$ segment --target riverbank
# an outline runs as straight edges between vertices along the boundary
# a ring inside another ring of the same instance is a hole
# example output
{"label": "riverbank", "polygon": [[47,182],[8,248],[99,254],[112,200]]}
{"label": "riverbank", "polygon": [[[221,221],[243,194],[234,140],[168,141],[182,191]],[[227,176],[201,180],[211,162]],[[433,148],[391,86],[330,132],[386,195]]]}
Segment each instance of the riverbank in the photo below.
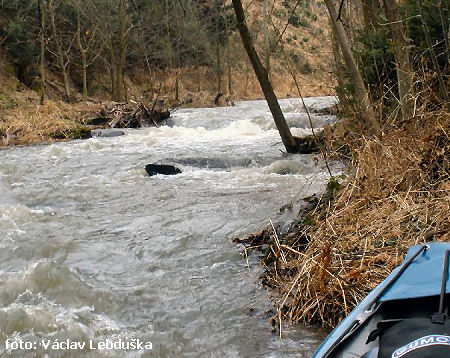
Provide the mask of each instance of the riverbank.
{"label": "riverbank", "polygon": [[[60,101],[48,101],[43,105],[26,105],[4,111],[0,119],[0,147],[15,145],[26,145],[39,143],[91,138],[98,135],[98,130],[116,128],[139,128],[149,126],[158,126],[170,117],[170,111],[136,102],[122,103],[107,101],[68,103]],[[106,133],[100,136],[108,136]],[[116,130],[117,133],[124,133]]]}
{"label": "riverbank", "polygon": [[[83,103],[80,93],[74,93],[74,103],[62,102],[63,95],[62,86],[59,79],[52,75],[48,85],[48,96],[44,105],[40,105],[38,93],[20,83],[10,65],[0,58],[0,82],[3,86],[0,90],[0,147],[69,140],[86,137],[90,121],[98,116],[104,106],[115,104],[108,99],[109,95],[105,90]],[[233,94],[225,93],[217,98],[214,71],[203,68],[187,68],[178,71],[168,70],[163,74],[154,72],[154,78],[149,78],[147,74],[136,73],[127,81],[129,101],[146,103],[151,108],[155,100],[165,109],[231,106],[235,101],[261,99],[262,95],[258,82],[251,71],[233,72]],[[305,75],[299,80],[305,96],[314,96],[333,95],[335,81],[328,71],[322,70]],[[279,98],[297,96],[291,75],[279,69],[273,73],[273,83]],[[99,78],[99,83],[106,83],[106,79]],[[174,91],[175,84],[178,84],[178,90]],[[178,100],[174,93],[178,93]]]}
{"label": "riverbank", "polygon": [[[108,106],[114,106],[116,102],[106,101],[92,101],[73,103],[68,103],[56,100],[47,101],[44,105],[39,105],[37,99],[33,97],[23,97],[19,100],[14,100],[12,108],[0,110],[0,148],[13,145],[24,145],[35,144],[43,142],[51,142],[86,138],[90,137],[90,131],[92,124],[100,115],[103,109]],[[198,103],[185,103],[180,105],[179,108],[193,107],[199,107],[205,103],[200,102]],[[227,106],[232,104],[221,101],[220,106]],[[27,94],[31,96],[36,96],[31,91]],[[30,99],[27,104],[27,98],[32,98]],[[177,106],[173,102],[172,106]],[[93,125],[96,128],[100,127]]]}
{"label": "riverbank", "polygon": [[371,136],[362,130],[343,122],[327,137],[328,148],[338,157],[349,161],[350,174],[347,179],[337,178],[330,179],[326,193],[320,197],[308,197],[308,210],[303,210],[288,232],[276,237],[270,227],[248,237],[254,246],[262,248],[265,256],[262,261],[266,271],[262,278],[264,284],[274,289],[277,294],[278,318],[279,322],[316,324],[331,329],[341,320],[379,283],[401,262],[408,248],[412,245],[432,241],[450,241],[450,165],[449,161],[450,145],[450,114],[443,112],[427,113],[417,120],[401,128],[388,128],[379,136]]}
{"label": "riverbank", "polygon": [[[47,143],[77,139],[91,138],[91,129],[107,128],[112,118],[107,113],[109,109],[116,109],[120,113],[124,104],[108,101],[91,101],[72,103],[54,100],[49,100],[43,105],[39,105],[34,97],[29,104],[22,98],[10,108],[0,110],[0,148],[16,145],[28,145],[40,143]],[[203,103],[185,103],[181,104],[171,103],[173,113],[178,109],[199,106]],[[129,111],[139,110],[141,103],[131,102],[126,105],[128,112],[124,113],[124,120]],[[217,107],[234,105],[234,102],[221,102]],[[168,109],[160,109],[158,113],[169,115]],[[312,144],[308,142],[305,147],[306,152]],[[152,103],[145,108],[152,108]]]}

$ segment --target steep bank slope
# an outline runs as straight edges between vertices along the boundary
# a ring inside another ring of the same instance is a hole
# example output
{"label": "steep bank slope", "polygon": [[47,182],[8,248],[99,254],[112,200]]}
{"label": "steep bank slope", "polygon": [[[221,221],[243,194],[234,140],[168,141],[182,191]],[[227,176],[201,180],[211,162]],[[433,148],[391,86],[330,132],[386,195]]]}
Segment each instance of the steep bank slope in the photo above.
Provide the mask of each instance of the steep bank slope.
{"label": "steep bank slope", "polygon": [[259,237],[260,244],[269,243],[272,248],[263,260],[267,268],[264,283],[281,293],[278,303],[280,320],[292,322],[313,323],[332,328],[357,305],[363,297],[387,276],[402,260],[408,248],[413,245],[430,241],[450,241],[450,116],[447,112],[425,114],[420,120],[404,128],[396,129],[378,137],[362,136],[360,130],[350,131],[348,122],[338,127],[328,141],[335,148],[343,150],[350,162],[351,174],[348,179],[340,183],[335,179],[329,181],[327,196],[312,201],[314,209],[299,216],[298,221],[287,234],[275,241],[270,228]]}

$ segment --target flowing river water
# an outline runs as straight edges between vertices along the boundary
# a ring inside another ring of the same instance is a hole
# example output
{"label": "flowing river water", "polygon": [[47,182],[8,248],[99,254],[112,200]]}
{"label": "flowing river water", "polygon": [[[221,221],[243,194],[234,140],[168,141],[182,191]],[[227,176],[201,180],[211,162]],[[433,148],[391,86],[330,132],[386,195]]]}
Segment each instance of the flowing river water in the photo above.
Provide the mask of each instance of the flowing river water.
{"label": "flowing river water", "polygon": [[[271,306],[270,293],[257,282],[262,271],[256,257],[251,257],[248,267],[240,247],[230,241],[234,237],[255,231],[272,219],[282,224],[293,217],[294,213],[277,215],[278,209],[286,203],[301,201],[302,197],[322,190],[327,178],[323,163],[312,155],[285,155],[266,104],[262,101],[248,101],[229,108],[187,109],[175,111],[167,126],[126,131],[125,137],[103,138],[7,149],[0,153],[0,357],[310,357],[323,336],[308,328],[286,328],[282,339],[272,333],[268,320]],[[297,99],[280,101],[295,135],[309,133],[309,123]],[[80,349],[65,349],[68,338],[72,342],[84,342],[98,348],[101,342],[151,342],[152,349]],[[181,175],[147,177],[144,165],[155,162],[174,164],[184,170]],[[319,108],[334,104],[334,97],[307,98],[308,106]],[[325,116],[313,116],[314,125],[320,127],[334,118]],[[32,349],[12,347],[11,342],[33,344]]]}

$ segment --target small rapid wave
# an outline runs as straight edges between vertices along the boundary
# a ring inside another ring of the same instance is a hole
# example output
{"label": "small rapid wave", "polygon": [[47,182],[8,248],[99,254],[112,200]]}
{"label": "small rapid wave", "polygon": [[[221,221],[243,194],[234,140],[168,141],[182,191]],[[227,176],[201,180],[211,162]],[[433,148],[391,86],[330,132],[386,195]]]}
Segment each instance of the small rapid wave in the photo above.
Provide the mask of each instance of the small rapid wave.
{"label": "small rapid wave", "polygon": [[28,265],[26,269],[20,272],[9,273],[2,273],[2,289],[0,293],[0,305],[7,306],[15,302],[22,297],[23,294],[27,292],[44,295],[50,300],[54,302],[67,304],[75,306],[92,305],[98,306],[100,301],[107,305],[107,295],[103,293],[101,294],[88,285],[84,281],[76,271],[54,261],[47,259],[42,259]]}
{"label": "small rapid wave", "polygon": [[[249,258],[248,264],[230,238],[260,229],[270,218],[281,230],[294,218],[303,197],[322,190],[327,178],[322,161],[314,155],[286,155],[265,101],[249,101],[227,108],[187,109],[176,111],[168,126],[125,131],[124,137],[98,138],[30,147],[12,148],[2,151],[0,180],[0,357],[75,357],[270,356],[276,347],[279,357],[308,356],[321,339],[312,331],[292,330],[289,338],[281,341],[269,332],[266,311],[272,308],[266,292],[257,285],[260,268],[256,258]],[[38,342],[42,340],[70,340],[78,342],[139,339],[153,342],[153,350],[53,351],[41,347],[33,351],[6,351],[5,339]],[[294,135],[310,134],[309,123],[298,99],[280,100]],[[183,173],[178,175],[148,177],[144,168],[149,162],[178,165]],[[305,99],[309,107],[334,103],[334,98]],[[314,125],[318,127],[335,119],[314,116]],[[289,203],[292,208],[277,216],[279,208]],[[338,163],[330,163],[336,173],[342,169]]]}
{"label": "small rapid wave", "polygon": [[306,175],[313,172],[315,170],[311,166],[303,162],[294,161],[290,160],[281,160],[271,164],[265,168],[264,167],[264,172],[269,174],[272,173],[282,175],[288,175],[299,174]]}

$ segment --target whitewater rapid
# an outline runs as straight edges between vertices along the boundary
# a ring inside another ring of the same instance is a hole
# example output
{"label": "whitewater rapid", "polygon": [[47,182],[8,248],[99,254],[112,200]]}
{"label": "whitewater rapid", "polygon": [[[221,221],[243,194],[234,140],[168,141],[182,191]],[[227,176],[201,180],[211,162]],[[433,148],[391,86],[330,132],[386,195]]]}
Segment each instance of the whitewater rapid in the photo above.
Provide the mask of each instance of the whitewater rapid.
{"label": "whitewater rapid", "polygon": [[[318,155],[286,155],[266,105],[264,101],[247,101],[228,108],[186,109],[176,111],[166,126],[127,131],[123,137],[103,138],[7,149],[0,152],[0,357],[275,357],[310,356],[322,337],[313,330],[287,328],[283,339],[272,334],[268,320],[271,315],[270,293],[257,283],[261,270],[257,257],[251,257],[248,266],[240,247],[233,244],[230,239],[259,229],[270,220],[285,223],[294,218],[303,197],[322,190],[328,176]],[[88,343],[144,341],[152,343],[152,349],[54,350],[41,345],[43,341],[62,342],[67,340]],[[287,99],[280,101],[294,135],[310,134],[309,122],[297,99]],[[144,168],[147,163],[175,164],[184,172],[180,175],[147,177]],[[326,108],[336,101],[331,97],[306,99],[309,107]],[[12,350],[5,345],[7,341],[33,342],[37,347],[30,350]],[[313,122],[316,129],[334,121],[333,117],[313,115]],[[295,205],[293,210],[277,216],[278,209],[291,201]],[[335,173],[343,169],[337,164],[332,164]]]}

